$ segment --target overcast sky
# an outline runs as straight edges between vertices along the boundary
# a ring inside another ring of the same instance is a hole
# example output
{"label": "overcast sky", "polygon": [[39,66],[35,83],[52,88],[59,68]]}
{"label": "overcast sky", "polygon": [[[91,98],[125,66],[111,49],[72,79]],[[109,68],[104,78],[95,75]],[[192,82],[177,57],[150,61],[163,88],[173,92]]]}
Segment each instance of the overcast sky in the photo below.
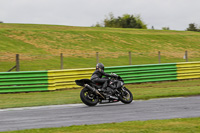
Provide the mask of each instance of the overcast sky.
{"label": "overcast sky", "polygon": [[111,11],[115,17],[120,16],[124,14],[139,14],[143,20],[148,26],[148,28],[154,27],[156,29],[162,29],[162,27],[169,27],[173,30],[184,30],[188,27],[189,23],[197,23],[200,27],[200,0],[0,0],[0,21],[3,21],[5,23],[23,23],[46,24],[66,25],[73,26],[85,26],[90,27],[98,22],[102,22],[105,18]]}

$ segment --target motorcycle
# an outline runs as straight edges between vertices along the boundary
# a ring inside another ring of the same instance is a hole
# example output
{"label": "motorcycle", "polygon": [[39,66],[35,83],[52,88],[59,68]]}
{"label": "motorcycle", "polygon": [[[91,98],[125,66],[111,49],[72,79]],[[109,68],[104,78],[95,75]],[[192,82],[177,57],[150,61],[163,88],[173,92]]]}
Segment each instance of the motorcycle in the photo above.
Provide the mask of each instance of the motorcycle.
{"label": "motorcycle", "polygon": [[[90,80],[88,79],[75,80],[76,84],[80,86],[85,87],[81,90],[80,94],[80,97],[83,103],[89,106],[94,106],[98,104],[111,103],[118,102],[120,101],[126,104],[128,104],[132,102],[133,98],[133,96],[131,92],[124,86],[124,82],[121,77],[117,75],[112,73],[111,75],[115,75],[111,78],[109,78],[108,83],[109,84],[106,89],[106,92],[102,90],[101,91],[102,85],[98,84],[96,84]],[[106,78],[108,78],[107,76]]]}

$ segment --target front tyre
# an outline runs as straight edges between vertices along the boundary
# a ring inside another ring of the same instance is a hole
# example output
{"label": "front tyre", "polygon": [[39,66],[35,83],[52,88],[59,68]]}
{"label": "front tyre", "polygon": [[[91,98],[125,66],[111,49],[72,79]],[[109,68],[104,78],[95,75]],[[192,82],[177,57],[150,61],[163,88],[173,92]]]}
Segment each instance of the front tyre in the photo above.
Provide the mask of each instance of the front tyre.
{"label": "front tyre", "polygon": [[83,103],[89,106],[95,106],[99,101],[99,100],[98,96],[97,96],[88,89],[87,88],[83,88],[80,93],[80,97]]}
{"label": "front tyre", "polygon": [[131,103],[133,99],[133,95],[132,94],[126,87],[122,87],[121,91],[120,89],[121,94],[120,94],[119,98],[121,101],[122,102],[126,104],[127,104]]}

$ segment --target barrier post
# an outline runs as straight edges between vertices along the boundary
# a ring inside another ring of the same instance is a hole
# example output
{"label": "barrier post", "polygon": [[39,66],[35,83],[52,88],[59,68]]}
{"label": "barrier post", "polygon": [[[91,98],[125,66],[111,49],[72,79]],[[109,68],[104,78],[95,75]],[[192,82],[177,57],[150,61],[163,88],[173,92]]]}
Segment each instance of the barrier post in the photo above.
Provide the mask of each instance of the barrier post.
{"label": "barrier post", "polygon": [[161,58],[160,51],[158,51],[158,61],[159,65],[161,62]]}
{"label": "barrier post", "polygon": [[99,54],[100,53],[96,52],[96,64],[99,63]]}
{"label": "barrier post", "polygon": [[129,51],[129,65],[132,65],[132,60],[131,51]]}
{"label": "barrier post", "polygon": [[186,49],[185,53],[185,57],[187,63],[188,61],[188,53]]}
{"label": "barrier post", "polygon": [[16,54],[16,71],[20,71],[20,65],[19,58],[19,54]]}
{"label": "barrier post", "polygon": [[63,69],[63,53],[60,53],[60,68]]}

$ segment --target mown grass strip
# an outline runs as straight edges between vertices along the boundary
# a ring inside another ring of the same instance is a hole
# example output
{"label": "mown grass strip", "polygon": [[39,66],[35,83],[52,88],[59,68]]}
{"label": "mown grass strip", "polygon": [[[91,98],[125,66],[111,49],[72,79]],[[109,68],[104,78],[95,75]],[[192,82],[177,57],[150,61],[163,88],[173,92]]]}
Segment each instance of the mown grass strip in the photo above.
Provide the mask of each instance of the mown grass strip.
{"label": "mown grass strip", "polygon": [[161,62],[163,63],[182,62],[186,60],[183,58],[185,50],[188,50],[189,61],[199,61],[199,50],[200,34],[197,32],[179,31],[147,30],[123,28],[119,28],[75,27],[64,26],[48,25],[20,24],[0,24],[0,62],[1,64],[0,71],[4,72],[7,71],[15,65],[15,55],[17,52],[20,56],[20,71],[41,70],[52,70],[60,69],[60,53],[62,52],[64,56],[64,69],[73,68],[79,68],[94,67],[96,63],[96,52],[99,52],[99,61],[105,64],[105,66],[110,66],[129,65],[129,57],[128,52],[132,51],[132,64],[153,64],[158,63],[158,51],[161,50]]}
{"label": "mown grass strip", "polygon": [[[82,103],[79,96],[81,89],[81,88],[77,89],[63,90],[58,91],[44,92],[34,92],[24,93],[4,94],[0,94],[0,107],[1,109],[5,108],[26,107],[35,106],[52,105],[69,104]],[[130,84],[125,86],[130,89],[133,94],[134,98],[134,100],[144,100],[153,98],[174,97],[187,96],[200,95],[200,79],[197,79],[193,80],[186,80],[174,81],[158,82],[135,84]]]}
{"label": "mown grass strip", "polygon": [[50,128],[34,129],[17,131],[5,132],[8,133],[56,133],[71,133],[69,132],[78,133],[103,133],[101,132],[108,133],[195,133],[200,132],[200,117],[198,118],[186,118],[178,119],[158,120],[138,121],[133,121],[118,123],[101,124],[95,125],[85,125],[75,126],[56,128]]}

